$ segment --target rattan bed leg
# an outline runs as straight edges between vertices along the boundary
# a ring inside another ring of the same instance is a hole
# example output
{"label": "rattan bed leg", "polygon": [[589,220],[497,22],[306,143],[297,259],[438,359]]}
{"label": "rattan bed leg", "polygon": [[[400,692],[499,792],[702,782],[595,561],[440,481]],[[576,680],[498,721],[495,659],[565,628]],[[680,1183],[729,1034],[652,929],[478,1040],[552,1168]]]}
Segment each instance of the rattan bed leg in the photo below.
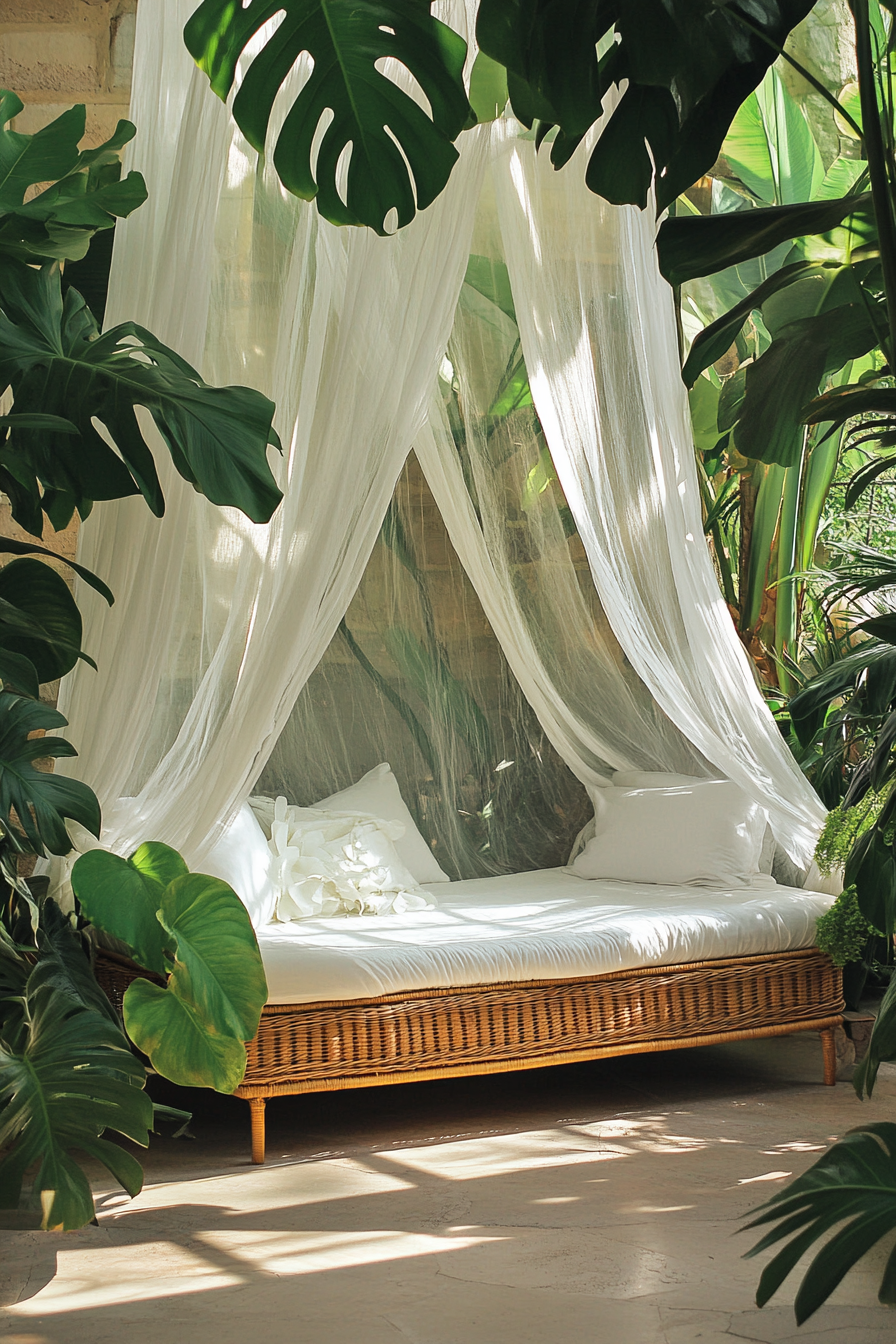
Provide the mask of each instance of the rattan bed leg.
{"label": "rattan bed leg", "polygon": [[265,1114],[266,1098],[254,1098],[249,1100],[251,1119],[251,1138],[252,1164],[265,1164]]}
{"label": "rattan bed leg", "polygon": [[837,1058],[835,1032],[835,1027],[827,1027],[820,1030],[823,1054],[824,1078],[824,1085],[835,1085],[837,1080]]}

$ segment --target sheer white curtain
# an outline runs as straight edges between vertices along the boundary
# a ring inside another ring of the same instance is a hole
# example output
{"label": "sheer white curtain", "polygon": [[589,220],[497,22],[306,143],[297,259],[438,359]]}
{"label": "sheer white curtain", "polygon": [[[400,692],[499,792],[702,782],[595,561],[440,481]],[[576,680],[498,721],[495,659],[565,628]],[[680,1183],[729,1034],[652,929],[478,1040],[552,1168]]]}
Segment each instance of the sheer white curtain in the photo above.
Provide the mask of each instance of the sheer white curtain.
{"label": "sheer white curtain", "polygon": [[[150,203],[118,229],[107,320],[135,319],[154,330],[212,380],[257,386],[274,400],[285,456],[275,465],[286,499],[269,527],[255,527],[234,511],[215,509],[179,480],[161,448],[158,456],[168,507],[161,523],[138,501],[100,506],[82,530],[80,558],[108,580],[118,599],[112,612],[85,590],[85,648],[98,659],[99,674],[82,666],[66,681],[60,703],[81,756],[69,767],[96,789],[104,806],[107,842],[123,853],[148,837],[168,841],[196,866],[254,785],[302,688],[335,632],[364,570],[406,454],[414,441],[453,538],[517,678],[551,741],[580,779],[596,788],[614,766],[720,772],[767,806],[779,840],[806,864],[823,811],[777,735],[722,602],[702,534],[686,400],[680,381],[671,294],[656,272],[651,214],[606,206],[586,190],[578,162],[558,174],[511,130],[482,128],[460,137],[461,160],[444,195],[395,239],[325,225],[312,207],[290,198],[250,150],[183,49],[181,30],[195,0],[140,0],[133,102],[139,132],[129,160],[148,178]],[[424,426],[464,276],[486,163],[492,159],[500,229],[536,408],[600,598],[590,601],[569,561],[554,554],[558,519],[528,520],[529,588],[522,584],[504,514],[509,476],[475,408],[487,348],[456,332],[454,352],[468,410],[467,465],[477,498],[472,500],[453,439],[439,415]]]}
{"label": "sheer white curtain", "polygon": [[652,212],[611,206],[589,193],[584,184],[582,153],[559,174],[530,142],[517,140],[497,159],[494,170],[501,231],[533,397],[562,487],[578,528],[605,613],[628,660],[672,723],[718,772],[736,782],[767,809],[775,835],[794,860],[808,868],[824,809],[790,754],[764,702],[721,595],[703,534],[687,400],[679,373],[672,293],[658,272]]}
{"label": "sheer white curtain", "polygon": [[118,598],[111,613],[86,596],[85,647],[96,652],[101,671],[69,678],[60,702],[81,755],[73,768],[96,789],[104,806],[107,842],[122,852],[149,837],[167,841],[197,864],[250,790],[300,690],[339,624],[365,566],[402,464],[421,424],[446,344],[466,260],[486,148],[480,131],[462,136],[461,161],[444,196],[396,238],[384,240],[364,230],[336,229],[320,221],[314,207],[287,197],[269,168],[256,169],[256,160],[182,47],[181,31],[193,0],[142,0],[139,13],[132,114],[141,131],[130,160],[147,178],[151,205],[122,228],[116,242],[108,322],[134,317],[184,354],[209,380],[258,386],[274,400],[285,455],[277,468],[286,499],[268,527],[253,526],[239,513],[210,507],[167,468],[162,473],[169,510],[161,524],[134,500],[101,507],[82,529],[81,559],[105,577]]}

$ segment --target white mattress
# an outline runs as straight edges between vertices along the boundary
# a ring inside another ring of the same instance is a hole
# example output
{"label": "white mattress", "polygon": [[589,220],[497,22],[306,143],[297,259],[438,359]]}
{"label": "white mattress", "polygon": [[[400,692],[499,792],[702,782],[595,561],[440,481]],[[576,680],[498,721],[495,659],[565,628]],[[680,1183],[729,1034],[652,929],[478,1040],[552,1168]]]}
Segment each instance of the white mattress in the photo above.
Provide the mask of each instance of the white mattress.
{"label": "white mattress", "polygon": [[273,1004],[359,999],[406,991],[512,981],[576,978],[619,970],[796,949],[813,945],[816,918],[831,906],[832,896],[780,886],[735,891],[580,879],[559,868],[501,877],[435,885],[431,890],[438,903],[437,909],[404,915],[324,918],[267,926],[257,934]]}

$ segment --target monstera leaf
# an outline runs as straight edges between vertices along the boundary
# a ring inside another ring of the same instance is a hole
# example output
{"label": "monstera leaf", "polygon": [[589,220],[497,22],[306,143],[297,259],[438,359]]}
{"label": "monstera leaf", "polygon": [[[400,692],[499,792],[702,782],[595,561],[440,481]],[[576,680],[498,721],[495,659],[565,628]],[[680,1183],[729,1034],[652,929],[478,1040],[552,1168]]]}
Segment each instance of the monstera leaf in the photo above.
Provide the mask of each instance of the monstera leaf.
{"label": "monstera leaf", "polygon": [[[764,1269],[757,1293],[757,1305],[764,1306],[806,1252],[843,1223],[810,1263],[795,1299],[796,1322],[801,1325],[826,1301],[848,1271],[879,1239],[896,1228],[896,1124],[884,1122],[856,1128],[844,1136],[804,1174],[762,1206],[757,1217],[747,1224],[747,1229],[771,1223],[778,1223],[747,1254],[751,1257],[782,1241],[791,1238]],[[896,1305],[896,1251],[892,1251],[885,1267],[878,1299],[885,1304]]]}
{"label": "monstera leaf", "polygon": [[[48,265],[39,270],[10,261],[0,272],[0,387],[11,385],[17,415],[54,414],[75,426],[79,434],[13,425],[0,453],[0,487],[10,495],[15,519],[37,534],[42,509],[58,529],[67,522],[75,508],[84,516],[93,501],[141,493],[158,516],[164,512],[164,500],[154,461],[135,413],[141,405],[150,413],[171,453],[178,472],[214,503],[237,506],[255,522],[267,522],[282,497],[267,463],[266,446],[279,442],[271,427],[274,405],[260,393],[243,387],[212,388],[204,383],[194,369],[142,327],[126,322],[101,335],[81,296],[70,288],[63,299],[58,268]],[[109,446],[93,425],[94,418],[103,424],[118,451]]]}
{"label": "monstera leaf", "polygon": [[109,1128],[146,1147],[153,1116],[153,1105],[142,1089],[146,1074],[116,1023],[105,1013],[77,1003],[60,983],[58,957],[42,958],[29,977],[26,996],[27,1037],[23,1046],[14,1048],[0,1036],[0,1151],[8,1150],[0,1165],[0,1207],[15,1208],[19,1204],[24,1173],[36,1164],[32,1187],[43,1208],[43,1227],[57,1231],[82,1227],[96,1215],[89,1182],[70,1152],[80,1150],[102,1162],[132,1196],[142,1188],[143,1172],[138,1162],[121,1147],[100,1136]]}
{"label": "monstera leaf", "polygon": [[[12,92],[0,89],[0,256],[31,263],[53,260],[77,260],[83,257],[95,232],[113,227],[116,217],[125,217],[144,202],[147,194],[142,175],[132,171],[122,181],[118,153],[135,135],[135,127],[129,121],[120,121],[113,136],[98,148],[79,152],[78,144],[85,134],[86,107],[73,107],[33,135],[9,129],[7,123],[23,110],[23,102]],[[24,202],[30,187],[48,182],[52,184]]]}
{"label": "monstera leaf", "polygon": [[65,581],[47,565],[36,559],[24,558],[13,561],[0,570],[0,677],[35,698],[39,692],[39,682],[49,682],[66,674],[80,658],[95,666],[92,660],[80,650],[82,623],[79,610]]}
{"label": "monstera leaf", "polygon": [[59,712],[39,702],[0,690],[0,822],[5,832],[4,841],[20,852],[67,854],[72,846],[65,824],[66,817],[77,821],[93,834],[99,836],[101,821],[99,804],[93,792],[81,782],[36,769],[33,762],[39,759],[77,756],[77,750],[62,738],[43,736],[32,738],[29,734],[67,725],[67,721]]}
{"label": "monstera leaf", "polygon": [[157,842],[142,845],[128,861],[100,849],[80,856],[72,869],[72,885],[83,914],[100,929],[126,942],[142,965],[168,978],[164,986],[147,979],[136,979],[127,989],[122,1005],[127,1033],[160,1074],[181,1085],[210,1087],[230,1093],[241,1083],[246,1067],[245,1042],[254,1038],[268,991],[257,943],[246,909],[228,884],[213,877],[190,873],[177,851]]}
{"label": "monstera leaf", "polygon": [[589,128],[601,117],[603,98],[612,85],[623,85],[623,93],[609,115],[587,165],[586,180],[590,189],[613,203],[646,205],[653,181],[661,210],[711,168],[737,109],[760,82],[789,32],[812,9],[812,0],[656,0],[559,6],[552,0],[480,0],[476,35],[481,49],[509,70],[508,88],[514,112],[528,126],[540,121],[539,140],[551,124],[561,128],[551,147],[551,160],[558,168],[567,162]]}
{"label": "monstera leaf", "polygon": [[[239,6],[229,0],[204,0],[185,26],[185,43],[220,98],[226,98],[234,83],[238,63],[265,23],[282,14],[282,21],[252,56],[233,102],[233,116],[253,148],[263,153],[274,101],[299,55],[308,53],[314,70],[295,98],[276,143],[272,162],[284,186],[299,198],[316,199],[320,213],[334,224],[364,224],[383,234],[388,213],[395,209],[399,227],[409,223],[417,209],[425,209],[441,192],[458,157],[452,142],[473,117],[461,79],[467,43],[431,15],[429,0],[246,0]],[[429,102],[430,116],[378,67],[389,57],[409,69]],[[343,189],[339,184],[340,160],[349,145],[351,156]],[[326,125],[314,163],[312,147],[321,124]]]}

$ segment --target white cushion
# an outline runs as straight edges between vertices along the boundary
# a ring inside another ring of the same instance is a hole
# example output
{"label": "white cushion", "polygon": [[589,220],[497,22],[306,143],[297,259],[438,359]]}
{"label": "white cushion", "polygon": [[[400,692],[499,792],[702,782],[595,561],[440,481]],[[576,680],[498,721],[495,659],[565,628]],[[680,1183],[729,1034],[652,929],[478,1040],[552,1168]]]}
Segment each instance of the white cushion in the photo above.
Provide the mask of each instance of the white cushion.
{"label": "white cushion", "polygon": [[722,887],[771,886],[772,879],[759,873],[759,860],[767,818],[765,812],[730,781],[704,780],[674,787],[635,789],[613,788],[599,790],[602,807],[596,815],[596,833],[568,870],[577,876],[649,883]]}
{"label": "white cushion", "polygon": [[276,892],[272,878],[273,857],[263,831],[251,807],[246,802],[201,865],[203,873],[222,879],[230,885],[245,905],[254,928],[258,930],[273,919],[276,902]]}
{"label": "white cushion", "polygon": [[272,1004],[361,999],[409,991],[537,980],[578,979],[628,969],[780,952],[813,946],[817,917],[829,909],[833,897],[778,886],[757,890],[659,886],[626,882],[586,882],[555,869],[452,883],[438,892],[438,909],[388,918],[321,919],[271,924],[258,934]]}
{"label": "white cushion", "polygon": [[274,859],[272,875],[277,894],[276,918],[282,921],[337,915],[401,914],[435,907],[431,896],[421,888],[399,858],[392,840],[401,831],[401,823],[384,821],[368,815],[333,812],[317,808],[307,809],[288,805],[284,797],[276,799],[271,826],[270,850]]}
{"label": "white cushion", "polygon": [[419,884],[427,885],[450,881],[449,877],[440,867],[427,843],[417,828],[400,792],[398,784],[388,763],[382,763],[367,773],[353,785],[314,804],[314,808],[327,811],[363,814],[402,824],[404,829],[394,842],[400,859]]}

